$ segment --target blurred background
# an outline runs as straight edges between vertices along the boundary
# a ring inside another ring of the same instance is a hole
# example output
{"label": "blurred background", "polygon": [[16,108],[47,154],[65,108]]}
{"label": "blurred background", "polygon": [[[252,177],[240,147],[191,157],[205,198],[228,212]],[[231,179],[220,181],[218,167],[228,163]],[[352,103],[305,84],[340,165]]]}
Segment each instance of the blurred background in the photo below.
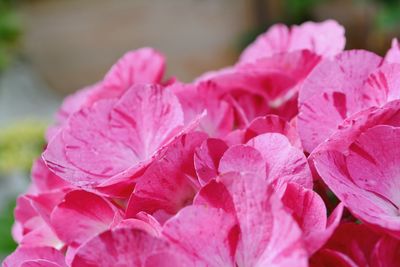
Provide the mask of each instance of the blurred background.
{"label": "blurred background", "polygon": [[400,0],[394,0],[167,0],[0,0],[0,259],[16,247],[10,235],[12,216],[16,195],[24,191],[29,183],[29,173],[32,162],[40,153],[44,145],[43,133],[64,96],[84,86],[100,80],[113,63],[127,51],[144,46],[151,46],[163,52],[168,60],[168,74],[188,82],[205,71],[220,68],[234,63],[243,48],[274,23],[298,24],[308,20],[318,21],[330,18],[338,20],[346,29],[347,49],[364,48],[383,55],[389,47],[391,38],[400,36]]}

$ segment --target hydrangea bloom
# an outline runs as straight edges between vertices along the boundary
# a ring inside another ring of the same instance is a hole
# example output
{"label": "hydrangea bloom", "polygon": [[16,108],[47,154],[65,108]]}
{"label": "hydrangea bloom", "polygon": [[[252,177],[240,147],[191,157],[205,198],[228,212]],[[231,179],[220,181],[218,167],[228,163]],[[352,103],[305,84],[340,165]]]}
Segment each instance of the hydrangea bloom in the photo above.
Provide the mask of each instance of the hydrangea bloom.
{"label": "hydrangea bloom", "polygon": [[66,98],[56,116],[56,122],[47,132],[48,143],[40,159],[36,161],[32,170],[32,185],[17,201],[13,234],[20,247],[3,261],[3,267],[168,266],[260,266],[303,267],[349,266],[394,267],[400,263],[400,149],[400,52],[397,40],[393,40],[392,45],[384,58],[364,50],[342,51],[345,45],[344,28],[332,20],[319,23],[308,22],[298,26],[275,25],[246,48],[236,65],[202,75],[189,84],[174,79],[164,80],[165,58],[158,52],[147,47],[127,53],[111,69],[102,80]]}

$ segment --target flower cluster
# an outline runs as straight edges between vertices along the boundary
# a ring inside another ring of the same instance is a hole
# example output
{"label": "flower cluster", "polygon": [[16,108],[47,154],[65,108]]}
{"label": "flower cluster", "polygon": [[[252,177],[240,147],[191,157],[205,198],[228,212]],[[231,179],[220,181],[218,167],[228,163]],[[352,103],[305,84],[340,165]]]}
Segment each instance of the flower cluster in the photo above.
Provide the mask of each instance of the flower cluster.
{"label": "flower cluster", "polygon": [[56,122],[47,132],[47,147],[32,169],[32,184],[27,193],[18,198],[13,233],[20,247],[3,262],[3,267],[126,266],[265,266],[299,267],[348,266],[394,267],[400,265],[400,50],[396,39],[384,58],[364,50],[343,51],[345,45],[344,28],[332,20],[319,23],[308,22],[298,26],[275,25],[244,50],[235,66],[204,74],[190,83],[183,83],[172,77],[165,77],[165,60],[163,55],[153,49],[145,48],[127,53],[111,69],[101,81],[66,98],[56,116]]}

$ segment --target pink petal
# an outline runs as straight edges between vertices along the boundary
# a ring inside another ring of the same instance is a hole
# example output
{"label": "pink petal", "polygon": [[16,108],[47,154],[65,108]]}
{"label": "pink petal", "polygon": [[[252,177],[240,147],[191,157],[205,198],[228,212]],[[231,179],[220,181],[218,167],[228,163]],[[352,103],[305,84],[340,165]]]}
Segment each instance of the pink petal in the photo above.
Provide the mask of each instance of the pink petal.
{"label": "pink petal", "polygon": [[358,188],[369,192],[373,192],[377,195],[390,202],[398,208],[400,207],[400,196],[398,192],[400,191],[400,181],[398,178],[400,174],[399,165],[400,167],[400,128],[385,125],[381,125],[369,129],[362,134],[350,147],[350,153],[347,157],[347,166],[351,179]]}
{"label": "pink petal", "polygon": [[199,129],[207,133],[212,137],[220,137],[224,136],[232,130],[234,121],[233,107],[218,94],[213,83],[207,83],[196,85],[187,85],[176,83],[166,88],[173,91],[180,101],[184,114],[185,122],[189,122],[196,118],[201,113],[206,110],[207,114],[200,122]]}
{"label": "pink petal", "polygon": [[328,138],[332,134],[348,115],[348,111],[346,103],[346,95],[339,92],[326,92],[322,94],[314,96],[309,99],[301,106],[297,121],[298,131],[305,151],[312,152],[317,146]]}
{"label": "pink petal", "polygon": [[298,26],[294,25],[289,30],[287,26],[281,24],[277,24],[273,26],[265,33],[261,35],[248,47],[244,50],[240,58],[240,62],[250,62],[256,60],[261,57],[267,57],[279,53],[296,51],[297,50],[306,49],[326,57],[331,57],[342,51],[345,45],[344,28],[335,21],[331,20],[328,20],[320,23],[308,22]]}
{"label": "pink petal", "polygon": [[35,186],[38,190],[40,192],[52,190],[56,189],[60,189],[64,187],[68,187],[70,185],[69,184],[49,170],[49,169],[45,164],[42,158],[38,158],[40,159],[37,159],[32,168],[32,181]]}
{"label": "pink petal", "polygon": [[192,182],[196,180],[196,174],[194,168],[193,157],[196,149],[207,137],[204,133],[194,132],[182,136],[171,144],[162,152],[162,156],[154,161],[140,178],[137,179],[136,185],[134,191],[131,196],[127,207],[126,216],[131,217],[135,216],[138,212],[143,211],[151,213],[161,209],[170,214],[174,214],[187,204],[191,203],[192,199],[196,192],[196,185]]}
{"label": "pink petal", "polygon": [[227,188],[231,195],[234,205],[237,218],[239,223],[240,233],[236,255],[236,262],[238,266],[307,266],[307,257],[303,245],[301,232],[296,223],[283,207],[279,199],[271,193],[268,183],[261,178],[253,175],[238,175],[234,173],[230,175],[221,177],[221,181]]}
{"label": "pink petal", "polygon": [[274,115],[268,115],[263,117],[259,117],[253,120],[247,128],[244,134],[244,142],[248,141],[252,138],[258,135],[265,133],[279,133],[284,135],[288,138],[292,145],[296,147],[301,148],[300,140],[298,135],[297,130],[281,117]]}
{"label": "pink petal", "polygon": [[106,267],[119,266],[147,266],[146,264],[148,260],[152,255],[156,255],[163,252],[168,249],[168,244],[157,238],[152,236],[147,233],[140,230],[125,228],[120,228],[107,231],[95,237],[80,247],[77,251],[71,265],[72,267],[91,266],[102,266]]}
{"label": "pink petal", "polygon": [[103,80],[103,86],[109,91],[123,91],[135,84],[148,83],[160,83],[163,77],[165,69],[165,59],[163,55],[157,51],[151,48],[142,48],[127,53],[113,65]]}
{"label": "pink petal", "polygon": [[267,32],[257,37],[257,39],[245,49],[242,53],[240,57],[240,62],[250,62],[256,60],[261,57],[267,57],[276,54],[288,51],[290,39],[290,32],[287,26],[282,24],[277,24],[269,28]]}
{"label": "pink petal", "polygon": [[306,189],[299,185],[293,183],[289,183],[283,196],[282,199],[283,204],[292,211],[292,215],[299,225],[303,232],[305,245],[310,256],[311,255],[321,248],[327,240],[328,240],[339,223],[343,212],[343,205],[339,205],[332,214],[328,221],[326,216],[327,212],[324,202],[319,195],[310,189]]}
{"label": "pink petal", "polygon": [[370,101],[378,105],[384,104],[389,101],[395,100],[400,98],[400,80],[399,76],[400,70],[400,64],[384,64],[384,65],[371,74],[368,78],[365,91],[369,98],[374,97],[376,98]]}
{"label": "pink petal", "polygon": [[46,260],[33,260],[31,261],[26,261],[22,264],[19,266],[24,267],[59,267],[60,265],[56,263]]}
{"label": "pink petal", "polygon": [[263,176],[266,174],[266,170],[267,166],[261,153],[256,149],[250,146],[246,145],[238,145],[229,148],[223,155],[220,161],[218,171],[221,174],[232,172],[249,173],[255,174]]}
{"label": "pink petal", "polygon": [[4,260],[3,265],[4,267],[29,266],[36,266],[34,265],[22,265],[26,262],[30,262],[40,260],[47,261],[48,265],[42,265],[47,267],[53,266],[66,267],[64,256],[57,250],[53,248],[47,247],[18,247],[15,251]]}
{"label": "pink petal", "polygon": [[379,67],[382,62],[382,58],[371,52],[360,50],[349,50],[339,54],[332,59],[326,59],[315,68],[305,81],[300,91],[299,99],[300,105],[313,96],[318,95],[324,92],[331,92],[335,91],[344,93],[348,97],[352,98],[363,85],[369,74]]}
{"label": "pink petal", "polygon": [[194,157],[194,164],[199,181],[201,185],[204,185],[214,178],[217,177],[218,173],[219,163],[222,156],[228,148],[227,144],[223,141],[219,139],[210,138],[205,140],[201,146],[196,150]]}
{"label": "pink petal", "polygon": [[290,50],[308,49],[316,53],[325,57],[333,57],[344,49],[346,40],[344,35],[345,31],[344,27],[339,24],[333,20],[327,20],[319,23],[311,22],[306,22],[301,25],[297,26],[293,26],[291,30],[291,35]]}
{"label": "pink petal", "polygon": [[348,153],[348,149],[352,143],[356,140],[361,133],[368,129],[377,125],[389,125],[399,127],[400,125],[400,101],[395,100],[388,103],[382,107],[372,107],[359,112],[351,116],[345,120],[338,127],[334,134],[327,139],[326,142],[321,143],[309,157],[313,158],[315,154],[318,154],[318,151],[329,150],[334,150],[341,151],[344,153]]}
{"label": "pink petal", "polygon": [[310,170],[306,159],[302,151],[292,146],[286,137],[277,133],[266,133],[249,140],[247,144],[255,148],[260,152],[261,152],[267,164],[268,181],[274,184],[276,188],[280,188],[288,182],[295,182],[307,188],[312,188],[312,179]]}
{"label": "pink petal", "polygon": [[356,217],[376,227],[382,228],[394,235],[398,236],[399,234],[400,220],[398,216],[398,208],[393,205],[392,203],[373,192],[365,190],[357,186],[352,180],[346,165],[346,159],[344,155],[338,152],[328,151],[318,153],[314,160],[316,168],[318,172],[324,181],[335,194]]}
{"label": "pink petal", "polygon": [[400,63],[400,52],[399,43],[397,39],[395,37],[392,41],[391,47],[387,52],[385,56],[385,62],[390,63]]}
{"label": "pink petal", "polygon": [[56,233],[59,238],[69,245],[73,245],[76,246],[81,244],[97,234],[109,229],[115,220],[121,220],[121,216],[116,208],[110,202],[103,198],[92,193],[81,190],[76,190],[68,193],[63,200],[54,210],[51,215],[51,224]]}
{"label": "pink petal", "polygon": [[234,218],[222,210],[209,207],[197,206],[190,206],[183,209],[175,216],[164,225],[163,234],[166,238],[178,252],[186,257],[191,266],[234,266],[233,261],[235,245],[235,235],[237,235]]}
{"label": "pink petal", "polygon": [[90,108],[80,110],[71,117],[67,127],[62,131],[51,141],[43,155],[44,160],[51,170],[64,179],[80,186],[96,186],[106,182],[113,183],[127,179],[151,159],[153,155],[177,133],[178,128],[182,126],[183,120],[183,115],[178,101],[172,93],[154,85],[136,86],[129,90],[118,100],[103,100],[98,102]]}

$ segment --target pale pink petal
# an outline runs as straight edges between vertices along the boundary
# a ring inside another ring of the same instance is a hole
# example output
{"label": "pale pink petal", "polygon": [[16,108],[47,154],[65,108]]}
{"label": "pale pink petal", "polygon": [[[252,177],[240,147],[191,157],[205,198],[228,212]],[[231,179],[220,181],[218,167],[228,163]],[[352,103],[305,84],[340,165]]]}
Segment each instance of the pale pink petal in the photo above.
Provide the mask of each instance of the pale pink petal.
{"label": "pale pink petal", "polygon": [[295,182],[307,188],[312,188],[312,179],[310,169],[308,165],[307,160],[301,150],[298,149],[292,146],[289,141],[284,135],[276,133],[265,133],[257,136],[246,143],[255,148],[260,152],[261,152],[267,164],[268,182],[274,184],[275,188],[284,188],[284,185],[288,182]]}
{"label": "pale pink petal", "polygon": [[298,26],[296,25],[292,27],[291,32],[291,37],[289,51],[292,51],[302,49],[307,49],[325,57],[332,57],[339,53],[344,49],[346,40],[344,35],[345,31],[344,27],[340,25],[340,24],[333,20],[327,20],[319,23],[311,22],[306,22]]}
{"label": "pale pink petal", "polygon": [[196,176],[193,159],[196,148],[200,146],[207,136],[203,133],[198,132],[194,132],[182,136],[168,146],[165,150],[161,152],[161,156],[156,158],[154,162],[150,165],[143,175],[138,178],[136,182],[135,188],[131,196],[127,207],[126,216],[131,217],[135,216],[138,212],[143,211],[151,213],[161,209],[170,214],[174,214],[187,204],[191,203],[192,199],[197,191],[195,182]]}
{"label": "pale pink petal", "polygon": [[276,54],[288,51],[290,39],[290,32],[289,28],[285,25],[281,24],[277,24],[269,28],[267,32],[257,37],[257,39],[245,49],[242,53],[240,57],[240,62],[250,62],[256,60],[261,57],[267,57]]}
{"label": "pale pink petal", "polygon": [[332,134],[348,115],[348,110],[346,104],[346,95],[339,92],[325,92],[320,95],[313,96],[306,101],[302,105],[297,119],[298,131],[305,151],[312,152],[317,146],[328,138]]}
{"label": "pale pink petal", "polygon": [[[374,53],[362,50],[349,50],[339,54],[332,59],[326,59],[323,61],[315,68],[304,82],[300,91],[299,98],[300,105],[310,98],[315,95],[319,95],[324,92],[341,92],[351,99],[363,85],[369,74],[379,67],[383,59]],[[349,100],[350,103],[353,103]]]}
{"label": "pale pink petal", "polygon": [[183,123],[183,116],[178,100],[171,92],[167,91],[156,85],[147,85],[145,86],[136,86],[129,90],[118,100],[104,100],[96,102],[93,106],[79,111],[70,118],[68,126],[51,141],[43,155],[44,160],[51,170],[64,179],[79,186],[97,186],[105,182],[114,183],[128,178],[145,165],[157,151],[175,135]]}
{"label": "pale pink petal", "polygon": [[220,209],[200,206],[190,206],[183,209],[175,216],[164,224],[163,234],[166,238],[178,252],[186,257],[191,266],[234,266],[233,262],[238,232],[235,226],[235,221],[234,217]]}
{"label": "pale pink petal", "polygon": [[106,75],[103,82],[103,86],[112,91],[115,90],[125,90],[135,84],[146,83],[161,83],[165,69],[165,60],[164,56],[153,48],[142,48],[127,53],[116,62]]}
{"label": "pale pink petal", "polygon": [[194,157],[194,164],[199,181],[201,185],[204,185],[212,179],[217,177],[218,173],[219,163],[222,156],[228,148],[227,144],[223,141],[219,139],[210,138],[205,140],[201,146],[196,150]]}
{"label": "pale pink petal", "polygon": [[295,147],[301,148],[300,140],[296,129],[287,122],[287,121],[280,117],[275,115],[267,115],[267,116],[255,118],[246,129],[244,135],[244,143],[248,141],[252,138],[258,135],[265,133],[279,133],[285,135],[291,143]]}
{"label": "pale pink petal", "polygon": [[36,225],[32,230],[23,235],[23,236],[19,243],[22,246],[27,246],[32,247],[43,246],[50,247],[58,249],[61,249],[64,245],[64,244],[57,236],[53,230],[48,224],[43,221],[42,221]]}
{"label": "pale pink petal", "polygon": [[53,211],[51,215],[51,224],[58,237],[66,243],[66,244],[76,246],[81,244],[92,237],[104,231],[109,229],[114,221],[122,218],[119,210],[108,201],[105,199],[92,193],[81,190],[77,190],[67,193],[64,199]]}
{"label": "pale pink petal", "polygon": [[267,166],[265,162],[262,154],[256,149],[250,146],[246,145],[238,145],[229,148],[223,155],[220,161],[218,171],[221,174],[232,172],[249,173],[264,176],[266,175]]}
{"label": "pale pink petal", "polygon": [[199,129],[207,133],[212,137],[223,137],[233,129],[234,117],[233,106],[221,97],[216,89],[214,84],[210,82],[211,83],[204,83],[197,85],[189,84],[185,85],[185,84],[176,83],[166,88],[168,90],[172,90],[179,100],[183,108],[185,123],[189,122],[196,118],[199,114],[206,110],[207,114],[200,122]]}
{"label": "pale pink petal", "polygon": [[385,56],[385,62],[390,63],[400,63],[400,49],[398,40],[395,37],[392,41],[391,47],[387,52]]}
{"label": "pale pink petal", "polygon": [[273,26],[265,33],[261,35],[250,45],[243,51],[240,58],[240,62],[251,62],[263,57],[268,57],[275,54],[305,49],[325,57],[331,57],[342,51],[344,49],[345,43],[344,28],[335,21],[331,20],[318,23],[312,22],[307,22],[300,25],[293,25],[290,29],[286,26],[281,24],[277,24]]}
{"label": "pale pink petal", "polygon": [[[24,266],[23,263],[33,261],[40,260],[44,260],[48,263],[54,265],[43,265],[47,267],[53,266],[66,267],[64,257],[61,252],[53,248],[47,247],[20,247],[5,259],[2,266],[5,267],[13,267]],[[34,265],[26,265],[29,266],[36,266]]]}
{"label": "pale pink petal", "polygon": [[52,210],[59,202],[63,198],[63,194],[59,194],[59,192],[53,192],[35,196],[33,195],[24,195],[18,198],[15,213],[16,224],[13,230],[13,237],[21,244],[29,246],[49,246],[59,248],[63,246],[63,244],[58,238],[52,229],[49,224],[49,217]]}

